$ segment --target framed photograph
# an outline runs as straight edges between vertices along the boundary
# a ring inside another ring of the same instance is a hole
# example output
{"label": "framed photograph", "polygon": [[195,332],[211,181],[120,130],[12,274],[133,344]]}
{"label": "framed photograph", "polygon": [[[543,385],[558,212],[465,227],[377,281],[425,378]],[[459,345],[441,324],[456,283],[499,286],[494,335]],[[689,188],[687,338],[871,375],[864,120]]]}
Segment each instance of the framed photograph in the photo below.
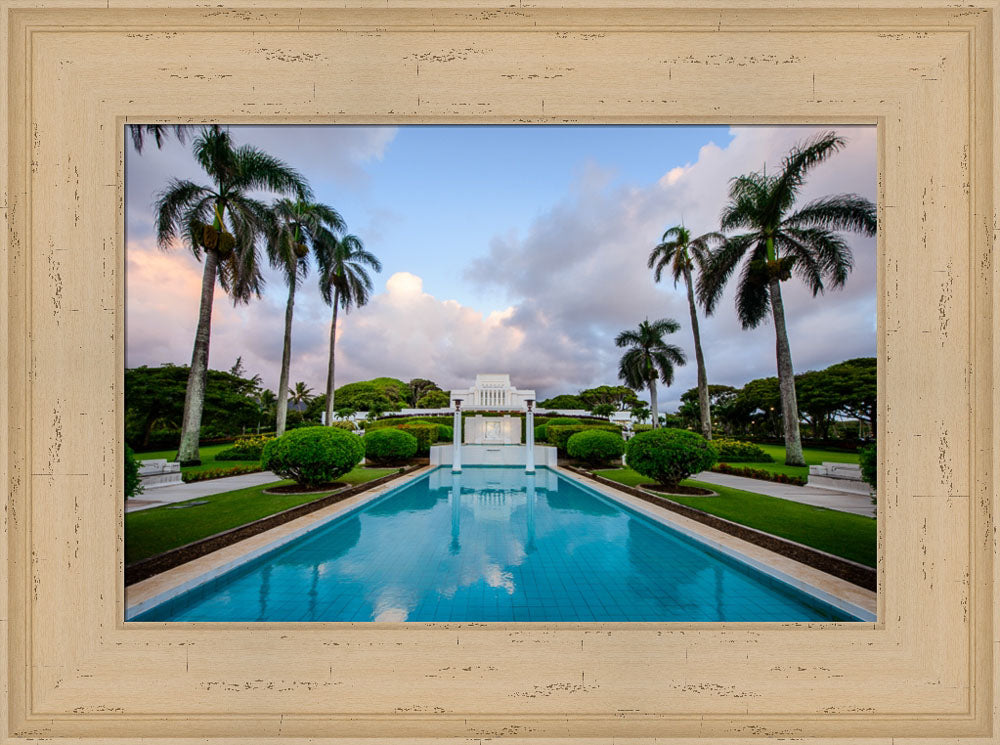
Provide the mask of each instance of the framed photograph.
{"label": "framed photograph", "polygon": [[5,335],[4,543],[2,741],[413,742],[845,741],[993,742],[1000,726],[998,659],[995,307],[997,4],[721,4],[698,9],[670,0],[623,8],[584,0],[565,7],[425,2],[282,6],[3,1]]}

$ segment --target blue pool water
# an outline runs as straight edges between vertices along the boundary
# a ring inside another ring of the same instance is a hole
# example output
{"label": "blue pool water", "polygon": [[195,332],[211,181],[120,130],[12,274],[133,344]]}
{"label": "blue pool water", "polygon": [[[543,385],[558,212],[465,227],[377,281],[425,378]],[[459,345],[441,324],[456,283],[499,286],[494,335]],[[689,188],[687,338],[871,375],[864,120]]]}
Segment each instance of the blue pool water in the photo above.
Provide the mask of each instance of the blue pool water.
{"label": "blue pool water", "polygon": [[544,468],[529,477],[521,468],[469,467],[459,475],[440,468],[233,570],[129,619],[147,621],[798,621],[859,620],[842,611]]}

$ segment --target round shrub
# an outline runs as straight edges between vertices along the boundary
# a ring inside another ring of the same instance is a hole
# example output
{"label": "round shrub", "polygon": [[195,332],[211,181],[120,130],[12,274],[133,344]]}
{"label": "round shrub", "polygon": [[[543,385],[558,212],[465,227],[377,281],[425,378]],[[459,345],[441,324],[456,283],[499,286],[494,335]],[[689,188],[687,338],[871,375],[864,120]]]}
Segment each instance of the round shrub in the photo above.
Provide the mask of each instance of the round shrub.
{"label": "round shrub", "polygon": [[616,458],[620,458],[625,451],[625,443],[621,436],[609,431],[595,429],[576,433],[568,438],[566,450],[569,456],[590,464],[598,465],[606,463]]}
{"label": "round shrub", "polygon": [[445,442],[449,442],[453,440],[453,428],[447,425],[439,424],[437,425],[438,431],[438,441]]}
{"label": "round shrub", "polygon": [[542,424],[535,426],[534,431],[534,438],[536,442],[546,442],[547,424]]}
{"label": "round shrub", "polygon": [[124,493],[126,499],[133,497],[137,494],[142,493],[143,489],[139,475],[139,461],[135,456],[134,450],[126,444],[124,455]]}
{"label": "round shrub", "polygon": [[313,487],[333,482],[356,466],[364,456],[364,447],[359,437],[342,429],[323,426],[292,429],[280,437],[270,441],[263,448],[261,466],[306,487]]}
{"label": "round shrub", "polygon": [[672,487],[692,474],[708,469],[718,461],[718,454],[709,441],[699,434],[685,430],[670,428],[661,428],[638,433],[627,442],[626,449],[626,463],[635,471],[663,485]]}
{"label": "round shrub", "polygon": [[417,453],[418,445],[417,437],[399,429],[384,428],[370,431],[365,434],[363,438],[365,457],[371,463],[381,465],[390,465],[399,463],[410,459]]}

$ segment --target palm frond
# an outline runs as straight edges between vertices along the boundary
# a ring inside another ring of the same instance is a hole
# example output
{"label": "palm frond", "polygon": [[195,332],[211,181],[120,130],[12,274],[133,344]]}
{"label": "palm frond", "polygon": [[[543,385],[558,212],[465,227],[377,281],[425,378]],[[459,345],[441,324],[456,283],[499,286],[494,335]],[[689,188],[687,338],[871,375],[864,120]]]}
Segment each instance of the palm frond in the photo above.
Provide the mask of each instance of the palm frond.
{"label": "palm frond", "polygon": [[774,181],[764,213],[767,226],[776,226],[780,221],[782,216],[794,203],[799,190],[810,170],[841,150],[846,144],[846,140],[831,131],[821,133],[793,147],[783,159],[780,172]]}
{"label": "palm frond", "polygon": [[815,227],[804,229],[787,229],[783,232],[787,238],[806,248],[814,257],[823,275],[833,287],[840,287],[844,285],[854,264],[853,256],[847,242],[839,235],[823,228]]}
{"label": "palm frond", "polygon": [[876,207],[873,202],[856,194],[840,194],[813,200],[782,221],[782,227],[805,228],[822,228],[829,230],[858,232],[870,236],[875,235],[877,227]]}
{"label": "palm frond", "polygon": [[235,149],[233,153],[234,172],[231,183],[232,188],[249,191],[265,190],[281,194],[293,194],[299,199],[305,201],[312,199],[312,191],[304,177],[295,169],[289,166],[279,159],[251,145],[244,145]]}
{"label": "palm frond", "polygon": [[[212,193],[206,188],[187,180],[174,179],[169,181],[165,189],[158,194],[153,205],[158,246],[162,249],[168,249],[170,245],[184,230],[186,223],[186,214],[193,205]],[[197,257],[201,255],[196,242],[191,247]]]}
{"label": "palm frond", "polygon": [[763,256],[746,262],[743,267],[738,285],[736,299],[736,307],[737,315],[743,329],[749,329],[757,327],[766,316],[769,306],[770,295],[767,281],[766,268],[763,264]]}
{"label": "palm frond", "polygon": [[712,314],[724,290],[726,284],[741,260],[761,242],[760,233],[749,233],[728,238],[719,248],[707,255],[696,283],[698,299],[708,315]]}

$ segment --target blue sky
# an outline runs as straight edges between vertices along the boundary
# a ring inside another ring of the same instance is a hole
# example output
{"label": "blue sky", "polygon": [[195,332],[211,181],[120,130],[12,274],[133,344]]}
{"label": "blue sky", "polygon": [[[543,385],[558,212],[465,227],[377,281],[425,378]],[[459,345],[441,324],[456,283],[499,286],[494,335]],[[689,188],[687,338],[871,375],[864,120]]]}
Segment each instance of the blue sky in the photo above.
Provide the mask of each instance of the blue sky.
{"label": "blue sky", "polygon": [[[413,270],[413,236],[422,236],[418,242],[431,258],[420,262],[426,291],[439,297],[450,297],[484,312],[504,300],[499,289],[484,296],[462,278],[462,268],[453,257],[486,254],[492,236],[521,232],[558,202],[590,168],[608,172],[610,185],[654,183],[663,173],[662,162],[681,164],[695,161],[700,147],[711,140],[722,147],[731,140],[727,127],[673,127],[666,137],[664,128],[643,126],[555,126],[551,127],[497,126],[479,127],[443,126],[400,129],[384,159],[373,161],[367,171],[378,186],[363,196],[346,192],[333,202],[342,204],[345,214],[366,214],[376,200],[393,216],[380,226],[377,238],[368,242],[388,267],[397,266]],[[382,274],[383,283],[392,270]]]}
{"label": "blue sky", "polygon": [[[477,372],[509,372],[518,388],[535,388],[541,397],[615,381],[618,355],[613,336],[647,318],[674,317],[683,325],[673,340],[688,352],[691,363],[677,370],[675,385],[659,390],[668,411],[696,378],[684,288],[653,283],[644,260],[664,229],[682,220],[697,233],[716,229],[729,178],[763,166],[776,167],[789,146],[819,130],[814,127],[690,127],[640,126],[231,127],[235,141],[259,146],[304,172],[320,200],[338,208],[350,227],[383,262],[371,303],[340,318],[337,349],[338,385],[379,375],[432,378],[446,389],[466,386]],[[128,326],[127,365],[189,362],[202,268],[182,246],[163,253],[154,246],[150,205],[169,177],[204,180],[186,145],[171,140],[159,151],[153,143],[127,154]],[[795,279],[786,284],[785,303],[796,370],[815,369],[849,357],[875,354],[874,240],[849,235],[857,265],[846,288],[814,299]],[[225,369],[241,354],[247,369],[273,388],[277,381],[286,290],[278,273],[268,270],[264,298],[236,309],[219,289],[216,293],[210,366]],[[773,331],[768,324],[752,331],[740,330],[728,296],[713,317],[702,321],[709,381],[736,385],[774,372]],[[803,199],[847,190],[875,198],[875,132],[873,127],[837,127],[849,141],[846,150],[815,170],[803,191]],[[330,310],[320,301],[313,275],[297,296],[291,378],[324,389]]]}

